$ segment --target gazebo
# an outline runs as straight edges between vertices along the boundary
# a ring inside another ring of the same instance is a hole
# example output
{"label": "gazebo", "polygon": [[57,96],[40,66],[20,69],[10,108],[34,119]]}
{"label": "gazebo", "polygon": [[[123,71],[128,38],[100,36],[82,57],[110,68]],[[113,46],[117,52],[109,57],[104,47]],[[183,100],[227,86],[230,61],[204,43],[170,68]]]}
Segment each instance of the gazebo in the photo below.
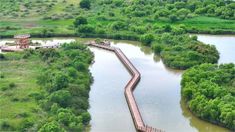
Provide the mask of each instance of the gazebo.
{"label": "gazebo", "polygon": [[20,49],[24,49],[29,48],[30,39],[29,41],[30,35],[28,34],[25,34],[21,35],[16,35],[15,34],[14,39],[17,39],[15,41],[17,47],[18,45]]}

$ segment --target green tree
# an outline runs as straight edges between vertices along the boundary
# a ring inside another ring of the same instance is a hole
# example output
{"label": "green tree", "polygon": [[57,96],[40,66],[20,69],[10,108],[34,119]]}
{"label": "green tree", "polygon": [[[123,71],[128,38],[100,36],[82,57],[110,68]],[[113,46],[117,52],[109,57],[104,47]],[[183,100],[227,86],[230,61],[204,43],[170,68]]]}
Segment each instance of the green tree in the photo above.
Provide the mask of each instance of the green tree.
{"label": "green tree", "polygon": [[111,28],[114,30],[122,30],[126,28],[126,24],[124,22],[118,21],[113,23],[112,22]]}
{"label": "green tree", "polygon": [[77,28],[77,33],[91,33],[89,34],[95,33],[95,28],[93,26],[89,25],[82,25]]}
{"label": "green tree", "polygon": [[90,0],[81,0],[80,3],[80,7],[86,9],[90,9],[91,4]]}
{"label": "green tree", "polygon": [[91,117],[89,113],[88,112],[85,112],[83,113],[82,114],[83,123],[85,124],[88,124],[91,119]]}
{"label": "green tree", "polygon": [[70,104],[70,100],[72,97],[69,91],[65,90],[61,90],[54,92],[50,95],[49,99],[51,102],[58,103],[61,107],[65,107],[69,105]]}
{"label": "green tree", "polygon": [[61,127],[60,126],[56,121],[52,121],[50,122],[46,122],[39,130],[39,132],[65,132],[65,130]]}
{"label": "green tree", "polygon": [[84,17],[80,16],[76,18],[74,22],[74,26],[77,27],[81,25],[83,25],[88,24],[87,19]]}
{"label": "green tree", "polygon": [[173,14],[169,16],[169,18],[172,23],[177,21],[178,19],[176,15]]}
{"label": "green tree", "polygon": [[142,35],[140,39],[142,43],[146,45],[150,45],[154,40],[154,36],[151,34],[145,34],[143,35]]}
{"label": "green tree", "polygon": [[4,54],[1,54],[0,52],[0,60],[6,59],[5,58]]}
{"label": "green tree", "polygon": [[196,116],[214,123],[218,123],[234,131],[235,126],[234,122],[235,116],[235,106],[234,101],[235,103],[235,97],[227,87],[231,87],[233,79],[235,78],[234,74],[235,72],[235,64],[223,64],[219,66],[212,64],[201,64],[203,65],[196,66],[186,71],[183,75],[182,82],[181,80],[182,92],[183,97],[186,101],[187,106],[188,105],[190,109]]}

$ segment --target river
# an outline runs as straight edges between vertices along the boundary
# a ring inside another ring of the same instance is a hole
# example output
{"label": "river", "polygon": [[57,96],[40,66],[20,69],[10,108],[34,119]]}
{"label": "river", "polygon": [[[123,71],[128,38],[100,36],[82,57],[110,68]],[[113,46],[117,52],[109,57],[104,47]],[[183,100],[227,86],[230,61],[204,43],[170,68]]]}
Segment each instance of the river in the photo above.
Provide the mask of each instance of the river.
{"label": "river", "polygon": [[[141,113],[146,124],[166,130],[168,132],[194,132],[198,131],[203,132],[225,132],[229,130],[201,120],[194,116],[190,113],[181,99],[180,88],[180,84],[181,76],[183,71],[179,71],[166,68],[159,57],[154,55],[149,47],[142,47],[137,42],[123,41],[113,41],[112,45],[121,49],[140,72],[142,76],[141,80],[134,93]],[[128,107],[125,101],[124,92],[124,87],[128,80],[129,76],[126,71],[120,70],[123,67],[120,62],[116,62],[117,60],[116,56],[109,52],[95,48],[91,48],[95,55],[95,63],[91,68],[95,81],[91,88],[90,97],[90,104],[91,106],[89,111],[92,115],[91,126],[91,132],[108,132],[112,131],[123,132],[135,131],[129,115]],[[235,36],[222,36],[202,35],[198,35],[198,40],[207,43],[215,45],[220,53],[221,57],[219,63],[235,62],[235,55],[231,52],[235,50]],[[127,114],[122,112],[128,112]]]}
{"label": "river", "polygon": [[[183,71],[173,70],[164,66],[160,57],[153,54],[150,48],[141,46],[138,42],[128,41],[112,41],[112,46],[119,47],[126,55],[140,72],[142,76],[141,80],[134,93],[136,100],[145,123],[151,126],[162,129],[168,132],[225,132],[229,130],[201,120],[197,118],[190,113],[181,99],[180,88],[180,82]],[[127,71],[118,59],[113,53],[95,48],[91,48],[95,55],[95,63],[90,68],[91,71],[94,78],[94,82],[91,87],[89,102],[90,102],[90,107],[89,111],[92,117],[90,130],[93,132],[134,132],[135,130],[129,110],[124,95],[124,87],[131,77]],[[198,40],[206,43],[215,45],[220,53],[220,58],[219,63],[226,63],[231,62],[235,63],[235,54],[232,52],[235,51],[235,36],[224,36],[202,35],[198,35]],[[33,39],[33,41],[43,43],[44,45],[75,41],[76,40],[82,40],[78,38],[53,38],[49,39]],[[0,40],[0,45],[6,42],[11,42],[12,40],[5,40]]]}

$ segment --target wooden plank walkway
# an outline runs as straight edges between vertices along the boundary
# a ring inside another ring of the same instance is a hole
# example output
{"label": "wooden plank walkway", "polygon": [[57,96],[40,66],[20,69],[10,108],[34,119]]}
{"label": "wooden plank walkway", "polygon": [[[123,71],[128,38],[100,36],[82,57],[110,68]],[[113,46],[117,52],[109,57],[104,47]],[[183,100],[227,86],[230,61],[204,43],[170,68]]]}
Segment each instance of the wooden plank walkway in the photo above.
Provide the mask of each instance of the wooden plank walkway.
{"label": "wooden plank walkway", "polygon": [[88,43],[89,46],[92,46],[106,50],[108,50],[114,52],[127,69],[130,73],[132,76],[131,80],[129,81],[125,87],[125,95],[127,102],[128,105],[134,122],[136,130],[142,132],[164,132],[163,130],[151,127],[145,124],[142,118],[137,104],[134,97],[133,92],[136,86],[139,82],[141,78],[141,76],[139,72],[133,65],[125,55],[119,48],[116,48],[108,46],[97,44],[93,41]]}

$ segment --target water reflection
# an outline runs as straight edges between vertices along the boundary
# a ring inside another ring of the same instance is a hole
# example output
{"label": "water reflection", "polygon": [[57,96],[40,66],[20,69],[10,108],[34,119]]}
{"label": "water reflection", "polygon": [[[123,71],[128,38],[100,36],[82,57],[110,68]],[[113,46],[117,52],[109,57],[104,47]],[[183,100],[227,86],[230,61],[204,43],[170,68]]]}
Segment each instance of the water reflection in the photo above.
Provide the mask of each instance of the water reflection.
{"label": "water reflection", "polygon": [[[229,130],[223,128],[201,120],[192,115],[189,110],[181,105],[180,83],[181,77],[183,71],[179,70],[175,70],[167,67],[163,64],[161,59],[157,56],[153,54],[151,50],[148,50],[148,47],[145,47],[149,53],[145,54],[138,45],[130,45],[122,41],[113,45],[123,50],[126,55],[132,62],[140,72],[142,74],[142,78],[134,93],[142,115],[145,122],[150,125],[159,128],[161,128],[167,131],[187,132],[202,131],[200,132],[213,131],[219,131],[221,132]],[[153,60],[157,57],[157,61]],[[187,115],[184,113],[188,113]]]}
{"label": "water reflection", "polygon": [[161,59],[159,55],[154,55],[154,56],[153,58],[155,62],[160,62]]}
{"label": "water reflection", "polygon": [[[131,41],[113,41],[113,45],[122,49],[127,56],[141,73],[142,74],[142,78],[134,93],[142,115],[145,122],[150,125],[159,128],[161,128],[169,132],[192,132],[196,131],[205,132],[226,132],[228,130],[201,120],[192,115],[192,113],[184,106],[186,106],[181,99],[180,89],[180,84],[181,76],[183,71],[171,69],[165,66],[159,56],[153,54],[151,49],[149,47],[141,46],[140,43]],[[90,68],[95,81],[91,87],[90,96],[90,107],[89,111],[92,117],[91,124],[91,131],[94,132],[111,132],[109,131],[123,132],[135,131],[131,117],[124,95],[124,87],[130,78],[130,76],[122,64],[114,54],[100,49],[93,48],[91,49],[95,54],[95,62]],[[198,39],[206,43],[210,43],[215,45],[221,54],[220,63],[231,62],[235,62],[235,54],[232,53],[235,49],[235,37],[228,37],[199,35]],[[45,39],[37,38],[31,40],[46,44],[70,42],[78,40],[84,42],[92,39],[70,38],[55,38]],[[12,42],[12,40],[0,40],[0,46],[7,42]]]}
{"label": "water reflection", "polygon": [[198,118],[194,116],[193,116],[191,112],[185,109],[189,109],[186,106],[185,101],[184,101],[181,99],[180,103],[181,109],[185,110],[183,111],[182,112],[183,116],[189,120],[190,122],[190,126],[197,129],[197,131],[202,132],[223,132],[221,131],[225,132],[229,132],[229,130],[225,129],[221,129],[221,127],[214,125],[212,128],[210,124],[211,123],[209,123]]}
{"label": "water reflection", "polygon": [[94,82],[91,88],[89,101],[90,105],[89,113],[91,114],[92,119],[90,123],[92,132],[128,132],[135,131],[134,125],[125,99],[124,92],[124,88],[130,77],[129,73],[127,72],[125,68],[114,54],[111,52],[95,48],[91,48],[95,55],[95,62],[90,69],[94,78]]}

